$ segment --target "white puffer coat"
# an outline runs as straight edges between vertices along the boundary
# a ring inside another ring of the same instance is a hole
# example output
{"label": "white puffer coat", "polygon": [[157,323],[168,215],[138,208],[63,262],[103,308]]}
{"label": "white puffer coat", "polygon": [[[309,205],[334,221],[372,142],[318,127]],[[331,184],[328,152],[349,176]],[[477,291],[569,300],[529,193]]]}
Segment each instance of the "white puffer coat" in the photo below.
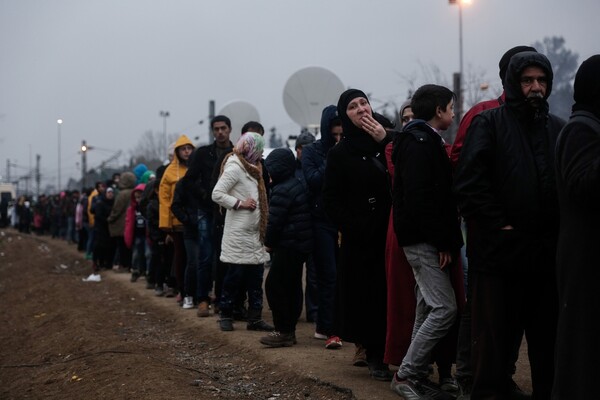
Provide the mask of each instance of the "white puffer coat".
{"label": "white puffer coat", "polygon": [[250,197],[259,202],[258,182],[245,169],[237,155],[233,155],[227,159],[222,173],[212,192],[212,200],[221,206],[227,209],[225,220],[220,259],[222,262],[236,264],[263,264],[268,260],[268,256],[260,239],[259,231],[260,217],[260,207],[258,203],[255,210],[233,209],[238,200],[242,201]]}

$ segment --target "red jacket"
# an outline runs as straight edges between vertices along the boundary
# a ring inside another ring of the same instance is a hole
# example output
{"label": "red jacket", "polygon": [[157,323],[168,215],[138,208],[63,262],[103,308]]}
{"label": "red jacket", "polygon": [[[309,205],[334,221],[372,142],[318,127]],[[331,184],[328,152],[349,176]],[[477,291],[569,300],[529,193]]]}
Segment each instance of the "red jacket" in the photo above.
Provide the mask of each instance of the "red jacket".
{"label": "red jacket", "polygon": [[454,169],[458,165],[458,161],[461,149],[465,140],[468,128],[469,128],[474,117],[483,111],[489,109],[497,108],[505,102],[505,93],[503,92],[499,98],[481,102],[472,107],[463,117],[459,125],[458,131],[450,152],[450,160]]}

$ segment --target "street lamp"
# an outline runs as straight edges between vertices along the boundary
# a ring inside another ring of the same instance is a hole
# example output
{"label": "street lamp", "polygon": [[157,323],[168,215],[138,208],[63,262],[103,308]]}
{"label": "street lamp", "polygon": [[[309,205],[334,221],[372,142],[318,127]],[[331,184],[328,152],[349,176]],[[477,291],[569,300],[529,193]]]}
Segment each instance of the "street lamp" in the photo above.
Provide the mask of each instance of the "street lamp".
{"label": "street lamp", "polygon": [[458,104],[458,115],[459,121],[462,116],[463,109],[463,82],[464,78],[463,61],[463,41],[462,18],[462,12],[463,6],[471,4],[473,0],[449,0],[449,4],[455,4],[458,6],[459,16],[459,83]]}
{"label": "street lamp", "polygon": [[166,120],[170,115],[169,111],[159,111],[159,116],[163,118],[163,132],[164,136],[165,144],[164,148],[167,153],[166,155],[168,160],[168,155],[169,157],[167,146],[168,148],[167,131],[167,124]]}
{"label": "street lamp", "polygon": [[57,123],[58,143],[58,185],[57,190],[60,191],[61,185],[61,126],[63,122],[63,120],[58,118]]}
{"label": "street lamp", "polygon": [[84,188],[85,190],[86,185],[87,163],[86,155],[88,151],[92,149],[92,147],[87,145],[85,140],[82,140],[81,148],[82,158],[82,188]]}

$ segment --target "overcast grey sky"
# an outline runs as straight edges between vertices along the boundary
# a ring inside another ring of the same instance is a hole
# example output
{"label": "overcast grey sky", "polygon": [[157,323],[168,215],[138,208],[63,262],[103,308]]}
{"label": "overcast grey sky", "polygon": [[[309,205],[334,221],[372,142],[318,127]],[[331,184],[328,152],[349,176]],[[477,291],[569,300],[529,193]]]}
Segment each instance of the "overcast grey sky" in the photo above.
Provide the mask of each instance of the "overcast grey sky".
{"label": "overcast grey sky", "polygon": [[[207,140],[207,126],[197,124],[208,115],[208,100],[215,99],[217,111],[228,102],[241,99],[255,105],[267,130],[274,126],[283,135],[296,134],[300,128],[289,118],[283,106],[282,93],[288,77],[305,66],[321,66],[335,73],[347,87],[357,87],[371,94],[375,108],[378,100],[402,102],[409,90],[408,77],[420,77],[423,66],[437,65],[448,80],[459,67],[458,8],[443,0],[213,0],[0,0],[0,176],[5,176],[7,159],[18,165],[10,175],[25,175],[31,162],[35,165],[35,154],[41,155],[43,185],[56,182],[58,168],[57,119],[62,117],[62,184],[70,177],[80,177],[78,150],[82,139],[99,149],[88,152],[88,167],[94,167],[120,149],[128,154],[146,130],[163,131],[159,110],[169,110],[168,130]],[[489,84],[498,89],[497,62],[506,49],[521,44],[531,44],[548,36],[564,36],[568,48],[579,54],[579,62],[600,51],[598,46],[600,5],[598,0],[475,0],[463,9],[464,66],[485,71]]]}

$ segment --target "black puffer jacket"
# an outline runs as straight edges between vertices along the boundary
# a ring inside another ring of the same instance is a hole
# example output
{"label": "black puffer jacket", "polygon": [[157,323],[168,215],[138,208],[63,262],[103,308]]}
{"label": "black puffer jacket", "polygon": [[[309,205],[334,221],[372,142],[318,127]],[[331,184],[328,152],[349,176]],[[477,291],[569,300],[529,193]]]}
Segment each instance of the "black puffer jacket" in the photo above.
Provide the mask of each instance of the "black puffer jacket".
{"label": "black puffer jacket", "polygon": [[[501,236],[500,228],[509,225],[515,227],[512,236],[519,236],[519,246],[531,246],[531,239],[546,236],[554,242],[558,229],[559,219],[554,167],[554,150],[558,134],[565,123],[561,119],[548,113],[547,98],[550,94],[552,85],[552,70],[548,59],[540,53],[524,52],[512,57],[507,71],[505,89],[507,102],[498,108],[484,111],[474,118],[469,128],[456,172],[454,188],[460,210],[469,225],[468,255],[488,262],[496,257],[494,251],[504,251],[499,241]],[[539,108],[531,107],[525,100],[520,83],[521,72],[529,66],[538,66],[546,72],[548,83],[545,98]]]}
{"label": "black puffer jacket", "polygon": [[312,249],[312,229],[309,205],[306,191],[302,183],[295,177],[296,161],[290,149],[280,148],[271,152],[265,162],[272,180],[272,190],[269,205],[269,216],[265,240],[265,246],[275,249],[280,248],[292,249],[302,253],[309,254]]}

